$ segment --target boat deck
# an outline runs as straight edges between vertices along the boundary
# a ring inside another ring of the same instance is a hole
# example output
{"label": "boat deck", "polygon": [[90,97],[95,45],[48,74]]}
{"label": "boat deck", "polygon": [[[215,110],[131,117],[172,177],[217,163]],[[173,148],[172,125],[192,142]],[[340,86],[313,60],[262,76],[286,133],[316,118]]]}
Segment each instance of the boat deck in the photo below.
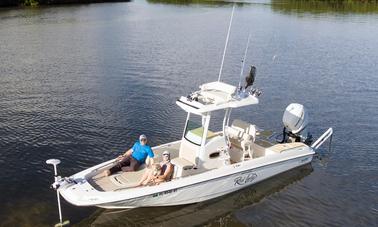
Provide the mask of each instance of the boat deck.
{"label": "boat deck", "polygon": [[139,169],[138,171],[132,172],[119,172],[110,176],[106,177],[100,176],[103,174],[102,173],[90,178],[89,181],[93,187],[97,190],[102,191],[112,191],[123,188],[135,187],[139,180],[143,175],[146,169],[143,165],[143,168]]}
{"label": "boat deck", "polygon": [[[143,165],[137,171],[133,172],[119,172],[107,177],[103,176],[103,171],[101,171],[97,174],[88,178],[88,182],[97,190],[102,191],[113,191],[125,188],[135,187],[143,175],[147,168]],[[165,151],[169,151],[171,155],[171,159],[178,157],[180,142],[176,143],[172,143],[157,147],[153,149],[155,154],[154,163],[159,163],[161,160],[161,154]],[[110,167],[106,168],[107,169]]]}
{"label": "boat deck", "polygon": [[[88,181],[96,190],[103,191],[113,191],[137,186],[138,183],[141,178],[146,170],[146,168],[143,164],[137,171],[133,172],[119,172],[107,177],[103,177],[103,171],[111,167],[112,166],[108,166],[104,168],[95,175],[88,177]],[[300,147],[306,145],[302,143],[289,143],[281,144],[271,140],[272,132],[270,131],[262,131],[259,132],[255,141],[252,146],[253,152],[253,159],[262,158],[268,155],[279,153],[281,153],[287,150]],[[153,148],[155,154],[154,163],[159,163],[161,160],[161,154],[165,151],[169,151],[171,155],[171,159],[179,160],[179,152],[181,140],[175,142],[156,147]],[[196,169],[195,173],[193,172],[192,174],[200,173],[211,169]],[[242,152],[239,148],[235,148],[240,151],[237,151],[233,148],[230,152]],[[232,164],[242,160],[234,160],[230,159]]]}

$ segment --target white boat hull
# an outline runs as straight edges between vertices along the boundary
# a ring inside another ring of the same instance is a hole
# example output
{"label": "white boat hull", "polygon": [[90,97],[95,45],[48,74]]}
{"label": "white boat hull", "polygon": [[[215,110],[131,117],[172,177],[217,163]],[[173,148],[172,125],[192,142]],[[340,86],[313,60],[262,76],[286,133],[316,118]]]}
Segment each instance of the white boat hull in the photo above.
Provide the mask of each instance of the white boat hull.
{"label": "white boat hull", "polygon": [[[136,188],[109,192],[101,192],[91,189],[88,182],[82,181],[82,191],[76,189],[74,196],[70,188],[77,187],[76,184],[64,186],[60,191],[63,197],[69,202],[78,206],[96,206],[109,209],[145,207],[152,206],[169,206],[195,203],[215,198],[241,189],[294,168],[310,163],[313,156],[313,152],[310,148],[306,153],[296,151],[288,152],[284,155],[280,155],[268,162],[259,162],[255,160],[247,161],[243,163],[237,163],[224,168],[210,171],[204,173],[175,180],[156,186]],[[77,178],[80,173],[73,176]],[[85,174],[86,170],[81,173]]]}
{"label": "white boat hull", "polygon": [[179,188],[152,194],[143,197],[130,199],[122,201],[119,201],[107,204],[96,205],[103,208],[130,208],[152,206],[168,206],[190,204],[208,200],[225,195],[257,183],[261,181],[289,170],[306,164],[312,161],[312,156],[307,157],[303,157],[274,164],[255,169],[247,170],[242,172],[231,174],[227,176],[212,179],[203,183],[199,183]]}

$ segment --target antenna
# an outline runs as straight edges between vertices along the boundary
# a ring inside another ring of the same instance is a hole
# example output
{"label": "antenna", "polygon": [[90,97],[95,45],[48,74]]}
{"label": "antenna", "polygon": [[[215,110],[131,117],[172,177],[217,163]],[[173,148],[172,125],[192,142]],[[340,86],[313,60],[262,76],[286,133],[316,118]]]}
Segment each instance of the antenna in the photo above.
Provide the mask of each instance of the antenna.
{"label": "antenna", "polygon": [[230,32],[233,18],[235,7],[235,2],[233,5],[230,21],[228,29],[228,31],[225,44],[224,51],[223,53],[221,65],[218,77],[218,82],[219,82],[221,77],[224,61],[225,56],[227,48]]}
{"label": "antenna", "polygon": [[250,32],[249,34],[246,47],[244,54],[244,56],[241,62],[241,70],[239,80],[238,89],[241,90],[241,81],[242,77],[245,64],[246,56],[248,51],[249,45],[251,34]]}

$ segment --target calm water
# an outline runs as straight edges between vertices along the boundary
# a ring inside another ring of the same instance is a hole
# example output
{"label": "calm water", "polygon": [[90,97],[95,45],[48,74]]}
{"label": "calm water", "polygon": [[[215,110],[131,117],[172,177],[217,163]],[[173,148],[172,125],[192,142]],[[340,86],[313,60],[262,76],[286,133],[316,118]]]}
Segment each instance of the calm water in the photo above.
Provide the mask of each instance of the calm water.
{"label": "calm water", "polygon": [[[45,160],[52,157],[61,159],[60,174],[67,176],[116,156],[131,145],[140,133],[147,133],[152,146],[179,139],[183,128],[185,113],[174,104],[176,98],[191,91],[202,83],[216,80],[232,5],[223,3],[189,4],[169,4],[163,1],[136,1],[128,3],[98,4],[22,9],[0,9],[0,226],[50,226],[58,221],[55,194],[49,187],[53,176],[51,167],[45,165]],[[314,161],[311,166],[289,172],[240,192],[204,203],[178,207],[128,210],[119,212],[106,211],[95,208],[78,208],[63,202],[63,215],[76,225],[87,226],[159,225],[197,225],[220,226],[243,225],[285,225],[378,226],[378,100],[378,6],[357,4],[349,5],[316,4],[303,1],[261,1],[250,4],[239,4],[236,11],[223,76],[225,81],[237,84],[240,62],[250,29],[252,36],[247,62],[256,65],[258,70],[256,85],[264,90],[259,106],[235,111],[234,116],[277,131],[281,131],[283,110],[291,102],[303,103],[308,109],[311,117],[311,130],[316,138],[328,127],[334,127],[333,148],[329,151],[323,147],[321,158]]]}

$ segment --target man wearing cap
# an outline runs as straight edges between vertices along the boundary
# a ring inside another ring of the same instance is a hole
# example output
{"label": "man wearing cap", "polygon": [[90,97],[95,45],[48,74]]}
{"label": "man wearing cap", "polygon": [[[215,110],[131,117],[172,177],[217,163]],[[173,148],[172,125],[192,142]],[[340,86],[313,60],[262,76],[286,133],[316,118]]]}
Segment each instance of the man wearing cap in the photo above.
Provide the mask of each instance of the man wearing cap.
{"label": "man wearing cap", "polygon": [[139,141],[138,141],[134,144],[132,148],[125,152],[125,154],[121,155],[117,158],[118,162],[117,164],[108,170],[106,170],[105,175],[108,176],[122,170],[123,171],[127,172],[136,171],[139,167],[140,165],[144,164],[147,157],[147,156],[151,158],[151,163],[149,164],[153,164],[153,160],[154,154],[151,148],[147,143],[147,137],[143,134],[139,136]]}

